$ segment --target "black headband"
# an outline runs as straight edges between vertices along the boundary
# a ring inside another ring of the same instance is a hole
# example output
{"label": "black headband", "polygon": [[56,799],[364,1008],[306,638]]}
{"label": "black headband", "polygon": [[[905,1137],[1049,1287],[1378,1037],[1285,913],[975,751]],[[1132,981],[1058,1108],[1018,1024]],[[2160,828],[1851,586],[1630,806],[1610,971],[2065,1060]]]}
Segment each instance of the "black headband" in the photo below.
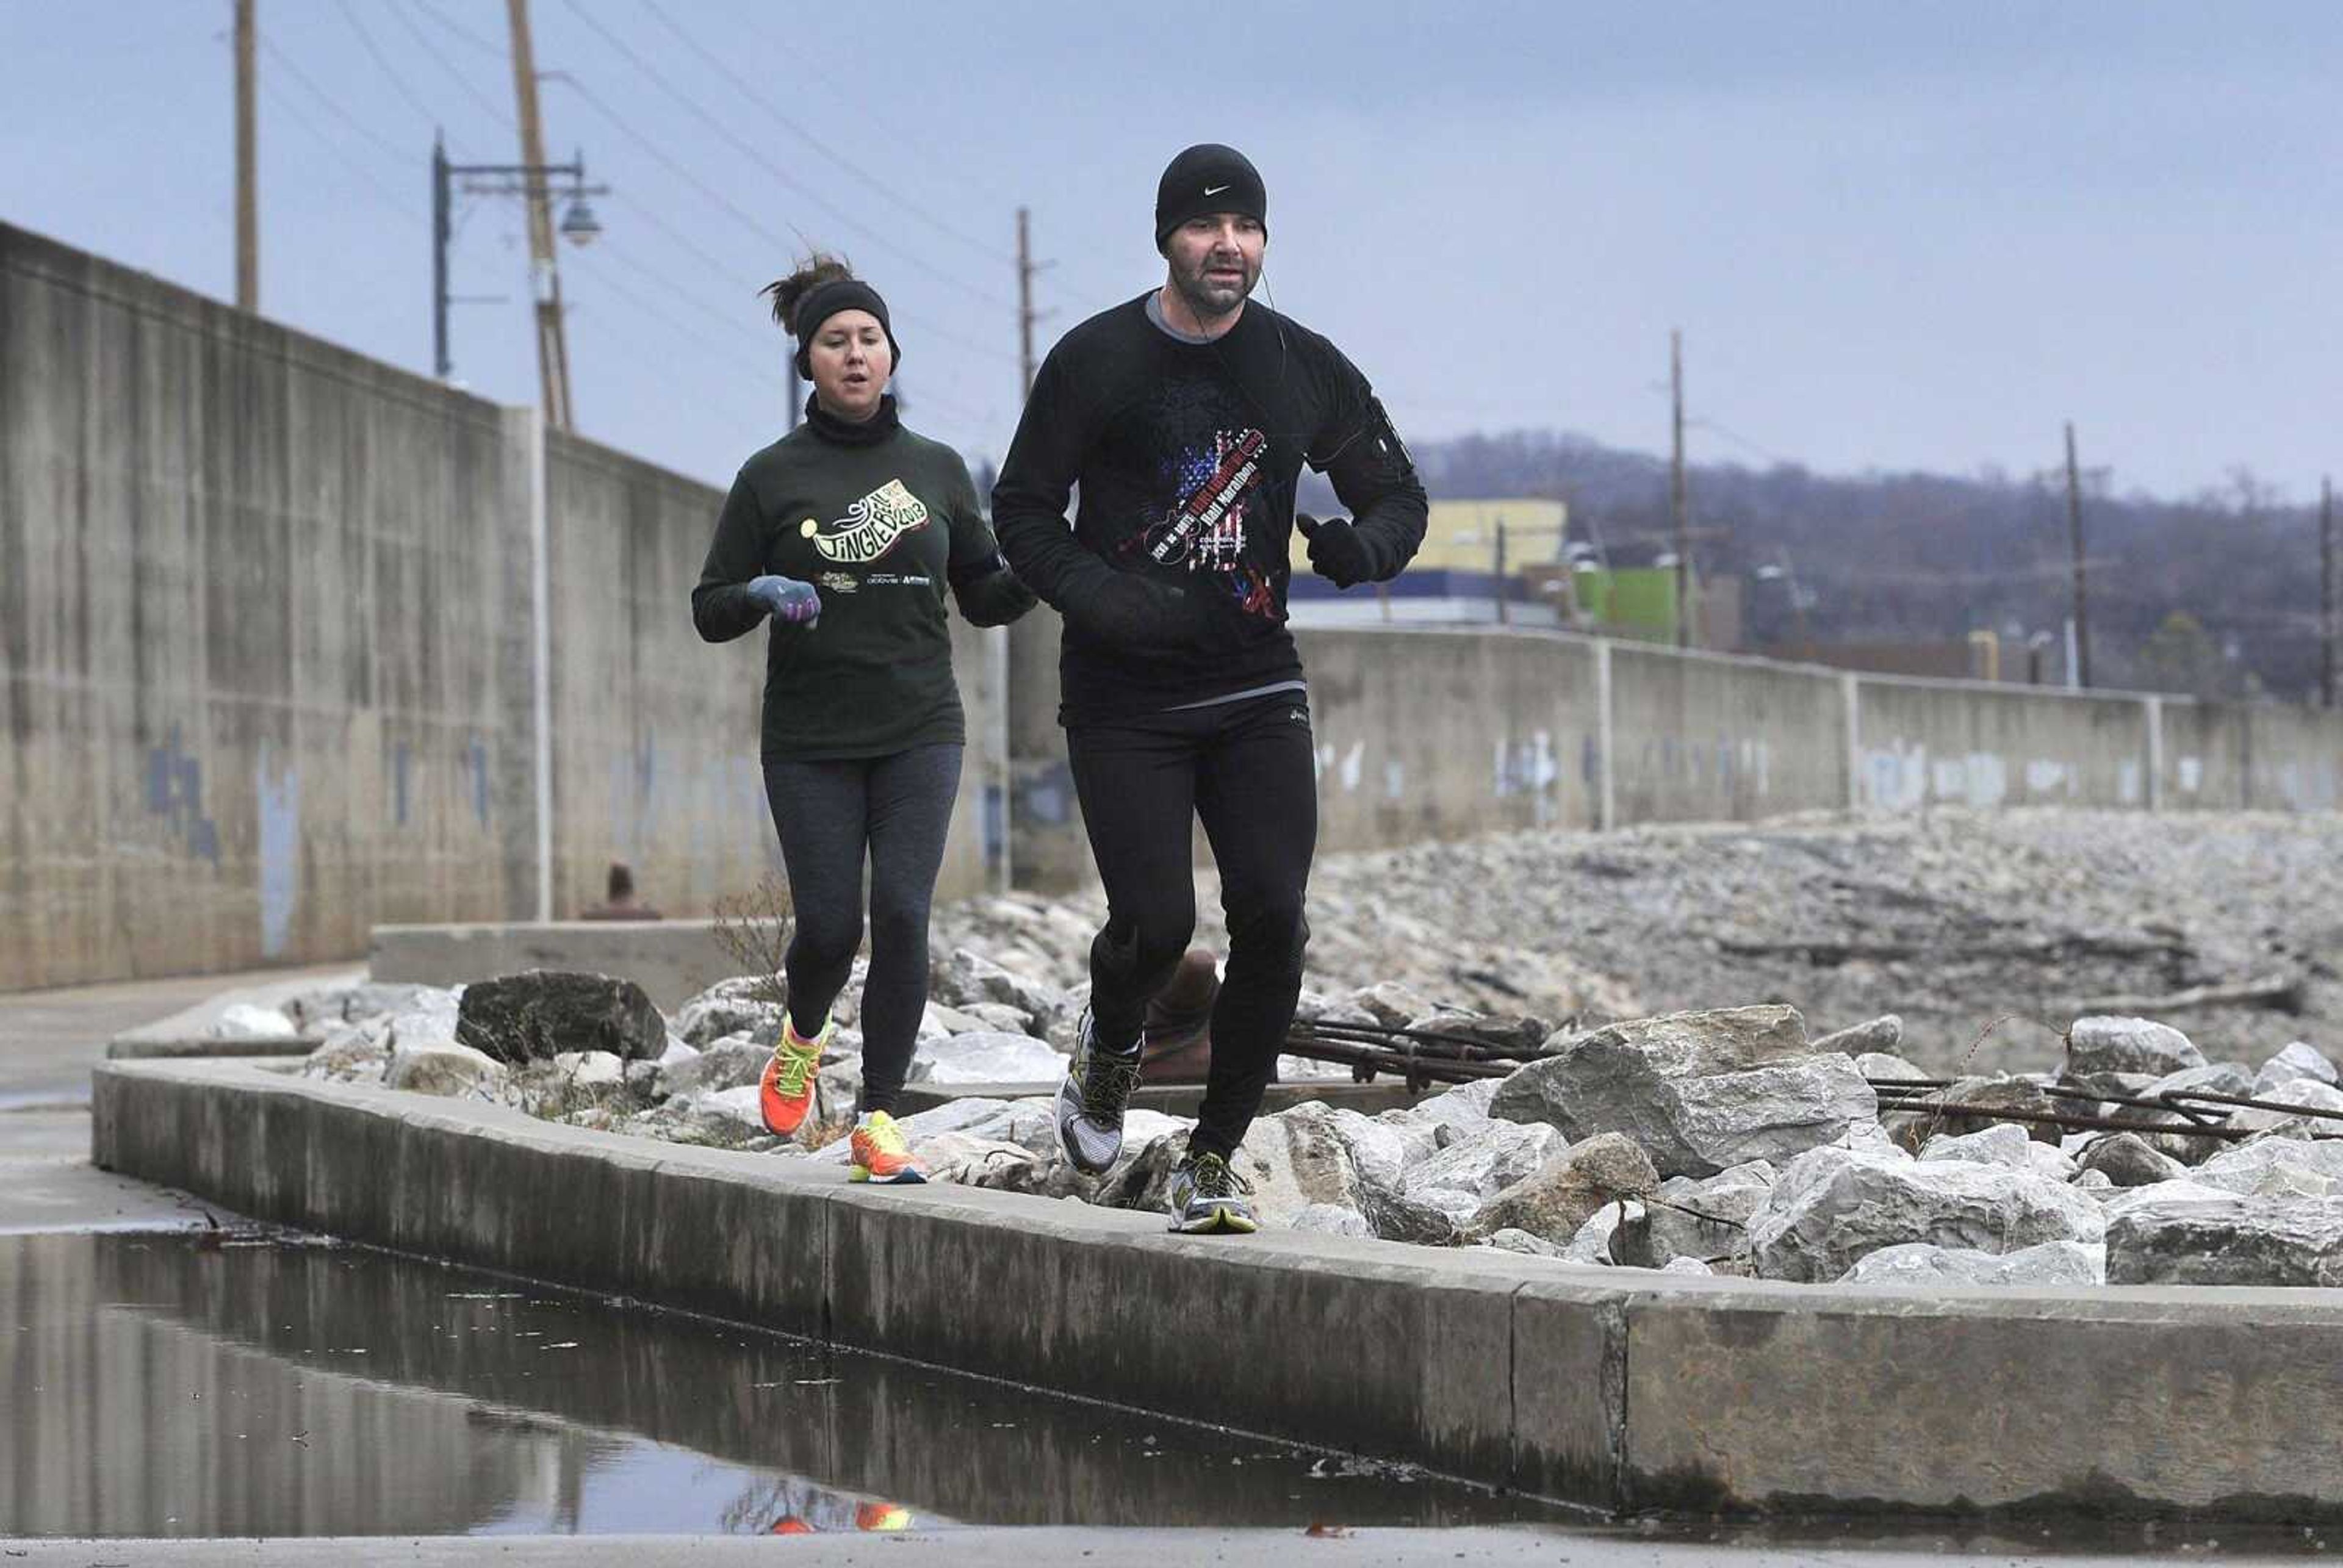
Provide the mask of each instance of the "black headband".
{"label": "black headband", "polygon": [[799,344],[795,357],[799,377],[810,381],[809,347],[813,336],[827,319],[843,311],[860,309],[875,317],[886,335],[894,364],[900,365],[901,352],[892,332],[887,307],[877,291],[860,279],[845,278],[820,284],[801,297],[792,314],[791,330]]}

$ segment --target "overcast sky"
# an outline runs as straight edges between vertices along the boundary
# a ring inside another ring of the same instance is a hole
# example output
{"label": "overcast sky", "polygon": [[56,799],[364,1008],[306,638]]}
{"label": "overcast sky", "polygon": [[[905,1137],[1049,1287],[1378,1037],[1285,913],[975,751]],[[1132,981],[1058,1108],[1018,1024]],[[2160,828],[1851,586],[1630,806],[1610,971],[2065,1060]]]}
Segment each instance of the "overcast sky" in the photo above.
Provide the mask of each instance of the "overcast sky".
{"label": "overcast sky", "polygon": [[[2332,392],[2343,337],[2330,297],[2342,239],[2343,5],[2273,3],[1396,4],[1057,3],[753,4],[747,0],[531,0],[549,147],[609,185],[601,243],[561,255],[578,419],[584,433],[716,483],[782,427],[782,343],[753,290],[790,266],[800,236],[845,251],[893,306],[912,424],[971,453],[999,454],[1017,412],[1015,208],[1031,207],[1045,345],[1072,322],[1160,280],[1150,208],[1162,163],[1190,141],[1226,140],[1252,156],[1271,193],[1270,290],[1280,308],[1332,337],[1365,369],[1410,438],[1551,426],[1652,451],[1665,446],[1667,331],[1684,329],[1694,456],[1826,469],[2033,470],[2056,461],[2065,417],[2120,488],[2192,493],[2243,465],[2299,500],[2343,457]],[[420,372],[430,370],[428,152],[436,122],[459,160],[517,161],[504,0],[260,0],[262,309],[273,318]],[[232,70],[229,0],[0,0],[0,217],[223,297],[234,294]],[[455,308],[457,376],[502,402],[536,400],[524,221],[513,202],[468,200],[454,256]]]}

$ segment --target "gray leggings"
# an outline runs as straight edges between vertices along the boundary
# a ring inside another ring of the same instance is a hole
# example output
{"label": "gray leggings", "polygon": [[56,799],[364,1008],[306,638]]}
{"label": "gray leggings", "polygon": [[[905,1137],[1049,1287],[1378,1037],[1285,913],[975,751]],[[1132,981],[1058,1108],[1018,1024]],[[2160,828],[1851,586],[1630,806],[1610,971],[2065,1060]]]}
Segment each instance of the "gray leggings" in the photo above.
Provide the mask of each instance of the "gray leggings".
{"label": "gray leggings", "polygon": [[763,768],[768,797],[783,851],[796,928],[785,959],[790,1022],[807,1038],[821,1026],[848,980],[863,934],[863,868],[869,860],[871,957],[860,1012],[864,1055],[860,1110],[891,1111],[909,1070],[927,999],[929,913],[961,770],[961,745],[930,744],[878,758],[830,761],[767,761]]}

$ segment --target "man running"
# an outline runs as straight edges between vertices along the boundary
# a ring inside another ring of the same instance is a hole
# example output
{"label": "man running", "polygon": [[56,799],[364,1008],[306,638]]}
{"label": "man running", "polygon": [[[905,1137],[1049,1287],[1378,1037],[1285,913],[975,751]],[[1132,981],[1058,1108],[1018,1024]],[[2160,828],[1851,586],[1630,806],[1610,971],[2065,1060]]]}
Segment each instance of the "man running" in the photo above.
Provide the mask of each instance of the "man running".
{"label": "man running", "polygon": [[[1204,144],[1174,157],[1158,185],[1154,236],[1168,266],[1166,283],[1069,331],[1041,366],[994,494],[994,528],[1017,576],[1062,615],[1061,710],[1072,773],[1111,912],[1091,950],[1092,992],[1056,1111],[1066,1155],[1084,1171],[1105,1171],[1121,1153],[1123,1114],[1137,1080],[1146,1006],[1178,965],[1194,927],[1191,820],[1201,818],[1221,872],[1230,944],[1226,978],[1211,1014],[1212,1060],[1200,1120],[1172,1187],[1172,1228],[1194,1232],[1255,1230],[1245,1183],[1228,1164],[1260,1106],[1299,994],[1307,930],[1303,904],[1316,829],[1314,756],[1302,668],[1285,618],[1291,529],[1302,528],[1312,568],[1342,588],[1395,577],[1421,545],[1428,505],[1408,454],[1363,375],[1324,338],[1248,298],[1260,279],[1267,236],[1265,188],[1252,164],[1232,147]],[[1295,487],[1302,463],[1327,474],[1353,520],[1296,518]],[[1079,484],[1079,517],[1070,526],[1065,510]]]}

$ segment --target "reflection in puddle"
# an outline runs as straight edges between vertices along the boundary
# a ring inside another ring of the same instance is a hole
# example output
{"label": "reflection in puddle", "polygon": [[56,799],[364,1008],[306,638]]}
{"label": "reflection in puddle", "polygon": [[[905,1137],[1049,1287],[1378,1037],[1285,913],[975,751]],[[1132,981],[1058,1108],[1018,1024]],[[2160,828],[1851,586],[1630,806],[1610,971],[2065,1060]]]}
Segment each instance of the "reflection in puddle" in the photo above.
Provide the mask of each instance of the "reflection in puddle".
{"label": "reflection in puddle", "polygon": [[286,1242],[208,1246],[178,1238],[54,1235],[0,1239],[0,1533],[181,1536],[495,1533],[821,1533],[971,1523],[1162,1525],[1443,1524],[1565,1520],[1563,1511],[1430,1479],[662,1312],[358,1251]]}

